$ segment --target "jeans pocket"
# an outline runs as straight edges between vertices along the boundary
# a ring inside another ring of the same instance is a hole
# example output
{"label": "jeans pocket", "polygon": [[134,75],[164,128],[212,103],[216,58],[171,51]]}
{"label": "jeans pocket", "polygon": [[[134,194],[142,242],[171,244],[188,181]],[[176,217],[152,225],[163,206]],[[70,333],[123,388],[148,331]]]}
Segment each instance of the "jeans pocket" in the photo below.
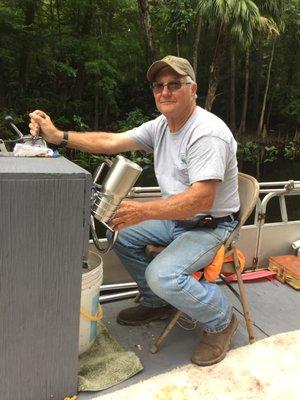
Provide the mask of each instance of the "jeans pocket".
{"label": "jeans pocket", "polygon": [[225,229],[231,233],[235,228],[238,224],[238,221],[236,220],[229,222],[225,221],[227,222],[222,222],[218,224],[218,228]]}
{"label": "jeans pocket", "polygon": [[219,243],[224,243],[228,238],[230,235],[231,231],[225,228],[219,227],[218,225],[218,227],[212,230],[211,229],[211,234],[221,242]]}

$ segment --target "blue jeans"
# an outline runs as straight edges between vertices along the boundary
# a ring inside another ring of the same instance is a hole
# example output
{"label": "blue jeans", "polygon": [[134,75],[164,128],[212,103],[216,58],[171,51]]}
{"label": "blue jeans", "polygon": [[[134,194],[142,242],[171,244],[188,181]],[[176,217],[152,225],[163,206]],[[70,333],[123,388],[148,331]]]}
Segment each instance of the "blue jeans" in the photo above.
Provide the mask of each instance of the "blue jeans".
{"label": "blue jeans", "polygon": [[[206,331],[217,332],[226,328],[231,320],[232,312],[232,307],[228,302],[227,298],[218,285],[204,280],[198,281],[193,278],[191,274],[202,269],[212,261],[217,251],[227,238],[236,225],[237,221],[220,223],[216,229],[200,228],[192,228],[184,221],[158,220],[149,220],[118,232],[119,236],[115,244],[114,249],[126,269],[138,285],[139,290],[142,296],[142,304],[149,307],[161,307],[169,303],[201,323]],[[152,260],[146,255],[145,248],[148,244],[168,246]]]}

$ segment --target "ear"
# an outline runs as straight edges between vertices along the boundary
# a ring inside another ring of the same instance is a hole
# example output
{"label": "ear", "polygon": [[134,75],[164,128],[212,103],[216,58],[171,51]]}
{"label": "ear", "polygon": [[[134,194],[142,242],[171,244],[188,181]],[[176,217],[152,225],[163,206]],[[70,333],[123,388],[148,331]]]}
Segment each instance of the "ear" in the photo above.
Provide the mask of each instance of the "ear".
{"label": "ear", "polygon": [[194,83],[192,86],[192,91],[193,97],[197,92],[198,87],[197,83]]}

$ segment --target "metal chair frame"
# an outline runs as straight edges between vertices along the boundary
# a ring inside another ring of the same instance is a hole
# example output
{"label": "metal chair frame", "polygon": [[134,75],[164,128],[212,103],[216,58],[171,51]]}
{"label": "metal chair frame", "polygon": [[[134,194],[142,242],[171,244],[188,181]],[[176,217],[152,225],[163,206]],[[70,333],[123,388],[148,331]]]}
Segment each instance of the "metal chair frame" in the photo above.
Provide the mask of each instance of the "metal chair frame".
{"label": "metal chair frame", "polygon": [[[245,320],[249,339],[249,343],[253,343],[255,339],[253,331],[253,323],[250,313],[248,301],[241,273],[235,242],[240,230],[252,212],[257,202],[259,195],[259,185],[256,179],[249,175],[239,172],[238,175],[238,188],[240,199],[239,223],[230,235],[225,244],[225,257],[229,255],[233,255],[233,262],[223,264],[220,276],[222,280],[233,292],[241,303],[243,311],[243,315]],[[162,343],[174,326],[182,314],[182,311],[177,310],[168,324],[152,345],[150,349],[151,353],[156,353],[159,349]],[[235,273],[237,278],[239,293],[232,286],[224,274],[228,273]]]}

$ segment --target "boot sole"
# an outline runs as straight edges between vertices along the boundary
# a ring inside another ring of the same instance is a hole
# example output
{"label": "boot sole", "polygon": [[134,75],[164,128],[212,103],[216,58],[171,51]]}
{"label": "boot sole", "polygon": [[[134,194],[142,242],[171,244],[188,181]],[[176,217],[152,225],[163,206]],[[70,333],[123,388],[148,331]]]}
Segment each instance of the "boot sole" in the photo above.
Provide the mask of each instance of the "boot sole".
{"label": "boot sole", "polygon": [[116,320],[120,325],[131,326],[138,326],[145,325],[153,321],[164,320],[169,318],[171,314],[170,312],[170,314],[166,314],[159,317],[151,318],[145,320],[137,321],[129,321],[120,319],[119,316],[118,316]]}
{"label": "boot sole", "polygon": [[193,360],[193,358],[190,360],[195,364],[201,366],[210,366],[218,363],[224,359],[226,355],[229,350],[231,341],[236,332],[238,328],[238,322],[236,318],[236,325],[226,344],[224,351],[222,352],[220,356],[213,360],[207,361],[201,361]]}

